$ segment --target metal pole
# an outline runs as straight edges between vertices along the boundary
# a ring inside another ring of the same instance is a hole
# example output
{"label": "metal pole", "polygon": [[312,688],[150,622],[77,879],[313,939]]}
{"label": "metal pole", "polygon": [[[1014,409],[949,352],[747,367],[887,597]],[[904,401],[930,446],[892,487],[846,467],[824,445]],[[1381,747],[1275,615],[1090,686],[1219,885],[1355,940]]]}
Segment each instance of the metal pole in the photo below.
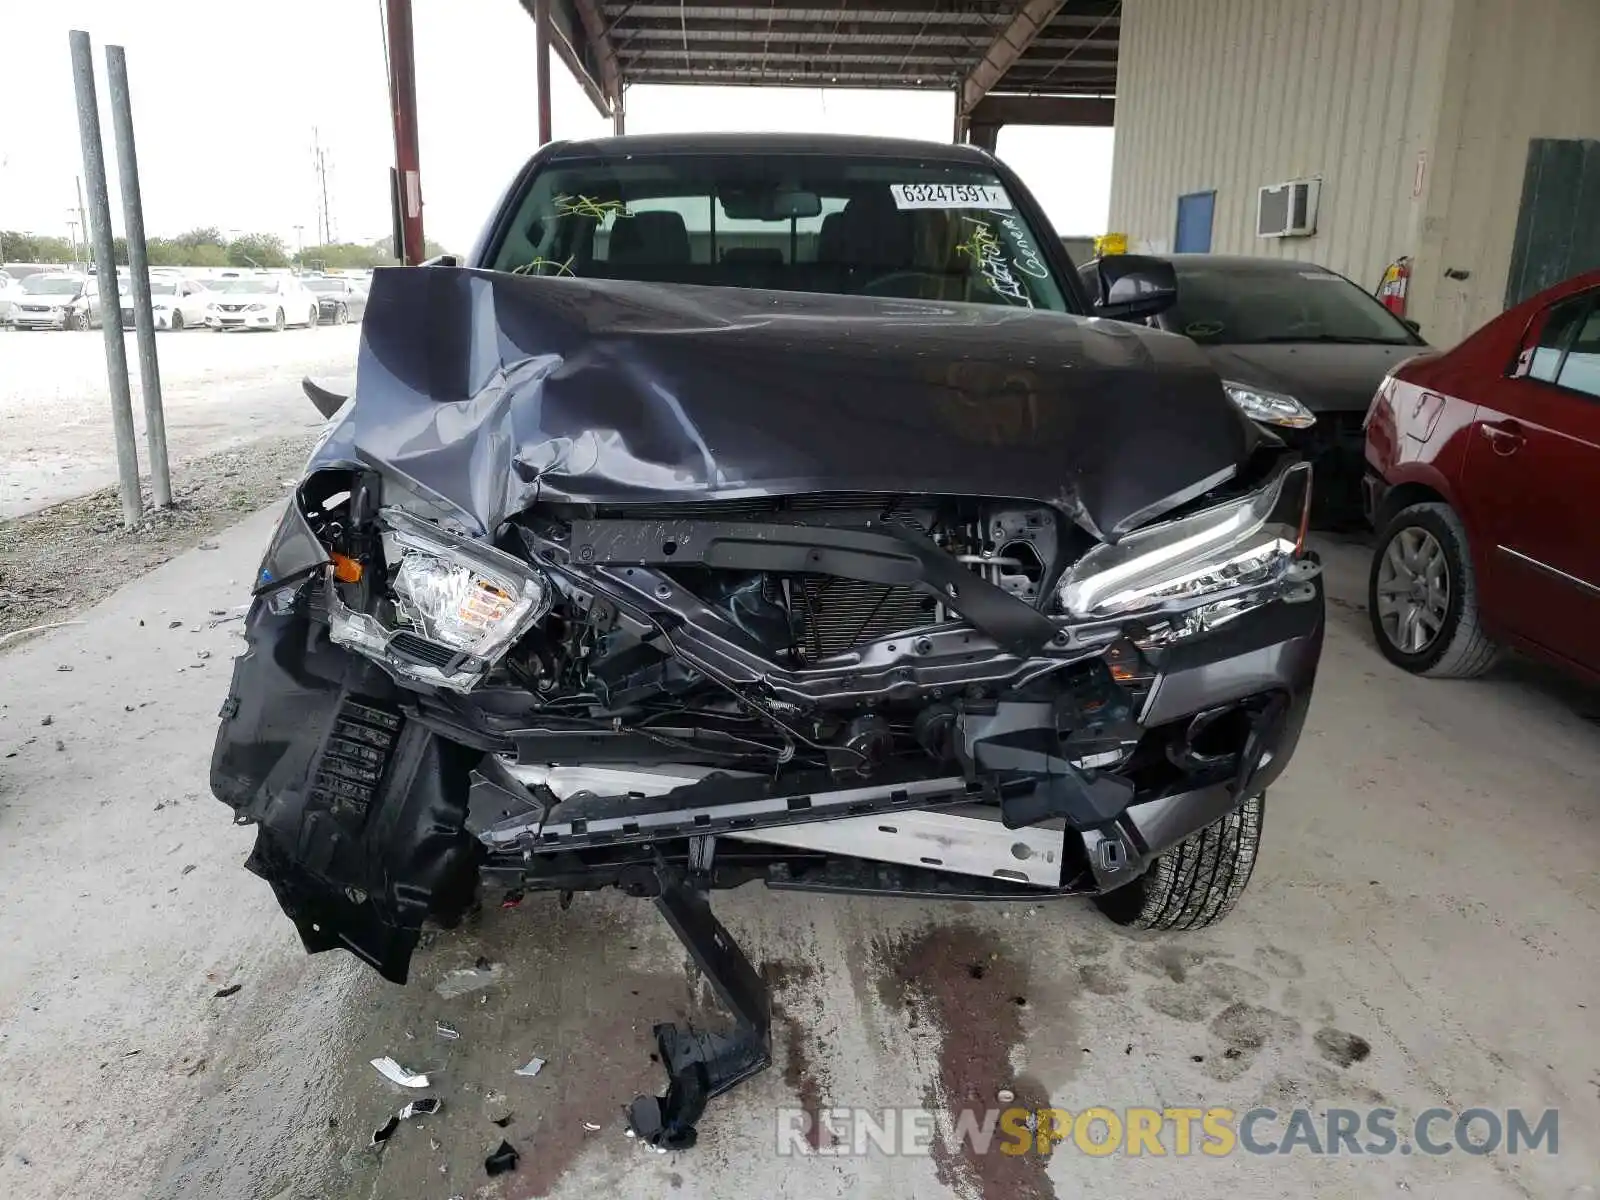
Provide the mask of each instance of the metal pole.
{"label": "metal pole", "polygon": [[613,135],[622,136],[625,132],[625,88],[619,85],[613,101],[612,119],[613,123]]}
{"label": "metal pole", "polygon": [[124,47],[112,45],[106,47],[108,86],[119,171],[119,190],[122,198],[129,270],[132,286],[136,335],[153,499],[157,508],[170,508],[172,497],[160,376],[156,344],[140,186]]}
{"label": "metal pole", "polygon": [[77,192],[79,223],[79,228],[82,232],[83,248],[83,261],[88,262],[90,255],[89,245],[90,235],[90,228],[85,211],[81,177],[75,176],[75,184]]}
{"label": "metal pole", "polygon": [[402,241],[402,262],[406,265],[418,265],[426,257],[422,214],[411,0],[388,0],[386,9],[392,119],[394,133]]}
{"label": "metal pole", "polygon": [[535,25],[535,61],[538,137],[540,145],[548,144],[553,138],[550,80],[550,20],[548,0],[536,0],[534,11]]}
{"label": "metal pole", "polygon": [[137,525],[142,515],[136,443],[124,342],[120,319],[120,301],[114,257],[110,208],[100,128],[90,38],[85,31],[72,30],[69,38],[85,174],[89,185],[89,209],[93,216],[91,227],[98,286],[119,477],[119,487],[125,525]]}

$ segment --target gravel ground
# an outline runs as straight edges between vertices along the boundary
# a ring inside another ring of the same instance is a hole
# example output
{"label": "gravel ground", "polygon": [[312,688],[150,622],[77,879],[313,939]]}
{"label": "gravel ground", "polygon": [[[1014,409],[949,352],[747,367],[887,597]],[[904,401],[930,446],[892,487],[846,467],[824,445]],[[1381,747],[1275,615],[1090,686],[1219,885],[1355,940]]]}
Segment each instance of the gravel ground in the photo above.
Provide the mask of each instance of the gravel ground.
{"label": "gravel ground", "polygon": [[[359,326],[329,327],[272,334],[214,334],[197,330],[157,335],[164,412],[176,488],[193,490],[198,482],[186,476],[197,463],[218,451],[314,428],[318,417],[300,390],[299,379],[308,374],[342,391],[352,384]],[[0,330],[0,519],[15,517],[114,484],[116,469],[103,344],[100,332],[28,333]],[[134,336],[130,332],[124,337],[129,359],[141,471],[149,471]]]}
{"label": "gravel ground", "polygon": [[[123,527],[118,493],[113,486],[12,520],[0,520],[0,651],[7,647],[6,635],[42,624],[62,620],[187,549],[273,501],[297,481],[315,436],[311,431],[257,441],[237,450],[216,452],[188,462],[174,477],[174,507],[155,511],[145,487],[146,518],[134,530]],[[17,636],[8,642],[13,646],[25,639]]]}

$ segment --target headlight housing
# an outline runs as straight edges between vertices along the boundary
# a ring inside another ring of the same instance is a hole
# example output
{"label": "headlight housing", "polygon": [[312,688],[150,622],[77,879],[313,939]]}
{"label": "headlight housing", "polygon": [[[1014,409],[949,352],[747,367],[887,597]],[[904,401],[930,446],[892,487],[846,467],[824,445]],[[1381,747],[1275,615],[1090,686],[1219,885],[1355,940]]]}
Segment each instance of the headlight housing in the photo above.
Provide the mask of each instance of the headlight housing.
{"label": "headlight housing", "polygon": [[1307,428],[1315,424],[1317,418],[1302,403],[1292,396],[1237,382],[1224,381],[1223,386],[1229,397],[1248,416],[1255,421],[1287,428]]}
{"label": "headlight housing", "polygon": [[265,311],[268,306],[263,303],[253,303],[248,306],[246,311],[255,312]]}
{"label": "headlight housing", "polygon": [[1192,515],[1139,530],[1116,543],[1093,548],[1065,572],[1057,589],[1058,604],[1066,614],[1083,619],[1111,619],[1125,615],[1183,611],[1211,605],[1230,616],[1242,611],[1237,599],[1283,585],[1303,548],[1309,513],[1311,466],[1298,462],[1281,469],[1263,489]]}
{"label": "headlight housing", "polygon": [[462,692],[470,690],[526,631],[549,611],[553,598],[553,586],[543,572],[493,547],[450,533],[393,507],[379,511],[386,559],[391,568],[392,626],[370,614],[354,612],[338,601],[336,590],[330,595],[329,620],[331,640],[382,662],[402,675]]}

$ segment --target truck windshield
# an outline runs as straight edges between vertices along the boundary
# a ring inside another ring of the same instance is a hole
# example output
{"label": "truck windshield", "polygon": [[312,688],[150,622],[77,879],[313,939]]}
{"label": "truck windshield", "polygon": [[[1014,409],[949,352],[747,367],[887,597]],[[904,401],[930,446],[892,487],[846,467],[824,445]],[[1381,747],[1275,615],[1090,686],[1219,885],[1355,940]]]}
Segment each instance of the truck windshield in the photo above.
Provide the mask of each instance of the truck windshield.
{"label": "truck windshield", "polygon": [[790,153],[759,156],[640,155],[621,160],[556,160],[533,178],[507,236],[492,259],[494,269],[526,274],[605,278],[982,303],[1069,312],[1069,304],[1042,248],[1050,230],[1034,228],[994,173],[980,166]]}

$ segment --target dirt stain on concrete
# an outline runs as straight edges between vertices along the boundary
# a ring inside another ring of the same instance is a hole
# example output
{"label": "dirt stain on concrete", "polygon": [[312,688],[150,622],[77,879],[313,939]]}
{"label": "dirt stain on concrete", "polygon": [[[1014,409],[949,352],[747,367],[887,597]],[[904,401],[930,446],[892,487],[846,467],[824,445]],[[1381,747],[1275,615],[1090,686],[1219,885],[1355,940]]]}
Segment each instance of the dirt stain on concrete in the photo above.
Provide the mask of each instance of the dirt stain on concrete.
{"label": "dirt stain on concrete", "polygon": [[1105,996],[1119,995],[1128,991],[1129,983],[1124,974],[1101,963],[1085,963],[1078,966],[1079,981],[1084,989],[1096,995]]}
{"label": "dirt stain on concrete", "polygon": [[[1011,1057],[1023,1043],[1029,979],[1021,962],[1007,953],[994,934],[964,925],[915,931],[878,943],[875,966],[879,996],[892,1011],[902,1012],[912,1027],[930,1027],[939,1040],[938,1070],[923,1099],[929,1110],[948,1112],[952,1127],[964,1110],[981,1128],[985,1113],[998,1108],[1042,1109],[1050,1105],[1048,1089],[1037,1079],[1016,1076]],[[938,1178],[945,1187],[989,1200],[1051,1200],[1056,1194],[1047,1174],[1047,1154],[1000,1154],[998,1140],[985,1155],[977,1153],[969,1138],[948,1138],[941,1129],[932,1152]],[[1001,1088],[1011,1091],[1013,1098],[1002,1104],[997,1098]],[[1073,1038],[1071,1029],[1058,1029],[1053,1036]]]}
{"label": "dirt stain on concrete", "polygon": [[1214,1002],[1203,991],[1178,984],[1167,983],[1152,986],[1144,994],[1144,1002],[1149,1009],[1180,1021],[1196,1023],[1206,1020],[1214,1008]]}
{"label": "dirt stain on concrete", "polygon": [[775,1030],[780,1033],[783,1049],[783,1078],[800,1103],[808,1121],[806,1141],[815,1150],[832,1145],[832,1137],[819,1119],[831,1081],[809,1053],[807,1038],[810,1023],[794,1014],[795,993],[815,977],[815,967],[808,963],[785,960],[769,960],[761,965],[761,973],[770,991]]}
{"label": "dirt stain on concrete", "polygon": [[1369,1042],[1359,1036],[1331,1027],[1324,1027],[1313,1034],[1313,1041],[1322,1057],[1342,1068],[1347,1068],[1370,1057],[1372,1048]]}
{"label": "dirt stain on concrete", "polygon": [[1200,968],[1211,959],[1213,955],[1174,943],[1135,943],[1128,945],[1123,956],[1126,965],[1134,972],[1155,978],[1163,978],[1175,984],[1183,984]]}

